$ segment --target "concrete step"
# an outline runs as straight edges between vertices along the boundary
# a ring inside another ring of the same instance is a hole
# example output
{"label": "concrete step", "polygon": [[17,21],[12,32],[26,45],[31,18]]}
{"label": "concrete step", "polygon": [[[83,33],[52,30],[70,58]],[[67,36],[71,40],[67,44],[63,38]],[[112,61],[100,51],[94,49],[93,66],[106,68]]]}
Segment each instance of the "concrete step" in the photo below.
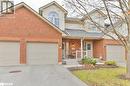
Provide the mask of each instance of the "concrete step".
{"label": "concrete step", "polygon": [[68,59],[63,61],[66,61],[66,65],[79,65],[78,61],[75,59]]}

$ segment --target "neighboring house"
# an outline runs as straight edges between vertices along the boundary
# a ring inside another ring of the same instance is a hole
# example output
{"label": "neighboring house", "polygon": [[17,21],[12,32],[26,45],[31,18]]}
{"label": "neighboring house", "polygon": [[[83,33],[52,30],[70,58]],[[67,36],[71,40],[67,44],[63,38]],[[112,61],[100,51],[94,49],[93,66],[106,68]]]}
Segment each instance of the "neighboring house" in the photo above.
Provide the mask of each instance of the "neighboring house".
{"label": "neighboring house", "polygon": [[[63,59],[70,59],[68,58],[74,59],[83,57],[85,55],[92,57],[102,58],[104,60],[114,60],[120,63],[124,63],[125,61],[126,54],[125,50],[122,45],[118,42],[106,36],[99,31],[87,18],[87,16],[86,16],[82,18],[77,18],[67,17],[67,11],[56,2],[54,1],[44,6],[39,9],[40,15],[46,18],[50,21],[60,29],[66,33],[66,36],[62,36],[62,53]],[[106,24],[104,23],[107,18],[107,16],[101,11],[97,9],[94,10],[89,13],[89,14],[94,21],[98,22],[103,26]],[[50,14],[54,16],[50,17]],[[85,52],[83,53],[80,52]]]}
{"label": "neighboring house", "polygon": [[[44,6],[39,9],[39,14],[30,7],[24,3],[17,4],[15,7],[15,14],[9,14],[1,15],[0,18],[0,66],[5,65],[9,65],[30,64],[56,64],[60,63],[61,64],[63,59],[77,59],[82,57],[86,55],[92,57],[101,58],[104,60],[115,60],[120,63],[124,63],[125,51],[125,50],[122,45],[118,43],[118,42],[106,37],[99,31],[91,25],[86,22],[89,22],[86,17],[82,18],[73,18],[67,17],[67,13],[68,13],[64,8],[54,1]],[[93,16],[99,15],[101,18],[100,22],[105,20],[105,15],[99,11],[95,10],[89,14]],[[80,53],[83,52],[85,53]]]}

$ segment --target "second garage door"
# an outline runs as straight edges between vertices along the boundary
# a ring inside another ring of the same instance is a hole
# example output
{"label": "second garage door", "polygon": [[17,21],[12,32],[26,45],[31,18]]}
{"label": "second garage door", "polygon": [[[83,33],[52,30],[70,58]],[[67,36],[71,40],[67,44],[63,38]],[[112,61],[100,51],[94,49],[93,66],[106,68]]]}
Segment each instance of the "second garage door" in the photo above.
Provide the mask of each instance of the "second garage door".
{"label": "second garage door", "polygon": [[54,43],[27,43],[27,64],[39,65],[42,64],[57,64],[58,62],[58,44]]}
{"label": "second garage door", "polygon": [[19,65],[20,63],[20,43],[18,42],[0,42],[0,66],[4,66],[15,65]]}
{"label": "second garage door", "polygon": [[122,66],[125,65],[125,50],[123,46],[117,45],[107,45],[106,50],[106,54],[107,60],[113,60],[117,62],[117,64]]}

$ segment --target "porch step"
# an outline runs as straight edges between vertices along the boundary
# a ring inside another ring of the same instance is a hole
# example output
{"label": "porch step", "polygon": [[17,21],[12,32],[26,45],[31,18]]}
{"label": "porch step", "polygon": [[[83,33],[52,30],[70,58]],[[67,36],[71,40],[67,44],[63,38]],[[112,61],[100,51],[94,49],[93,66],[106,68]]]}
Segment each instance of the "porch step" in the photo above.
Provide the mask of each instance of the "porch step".
{"label": "porch step", "polygon": [[84,68],[83,65],[64,65],[62,66],[70,70],[80,70]]}
{"label": "porch step", "polygon": [[66,61],[66,65],[79,65],[78,61],[75,59],[68,59],[63,61]]}

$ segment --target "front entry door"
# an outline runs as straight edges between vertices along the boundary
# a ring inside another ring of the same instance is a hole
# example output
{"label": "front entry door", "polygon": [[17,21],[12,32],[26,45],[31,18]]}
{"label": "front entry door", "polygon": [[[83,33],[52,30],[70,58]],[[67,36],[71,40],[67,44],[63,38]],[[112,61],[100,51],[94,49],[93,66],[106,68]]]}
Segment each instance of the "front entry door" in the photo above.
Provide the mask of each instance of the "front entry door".
{"label": "front entry door", "polygon": [[92,57],[93,55],[93,43],[91,42],[86,42],[86,56]]}

